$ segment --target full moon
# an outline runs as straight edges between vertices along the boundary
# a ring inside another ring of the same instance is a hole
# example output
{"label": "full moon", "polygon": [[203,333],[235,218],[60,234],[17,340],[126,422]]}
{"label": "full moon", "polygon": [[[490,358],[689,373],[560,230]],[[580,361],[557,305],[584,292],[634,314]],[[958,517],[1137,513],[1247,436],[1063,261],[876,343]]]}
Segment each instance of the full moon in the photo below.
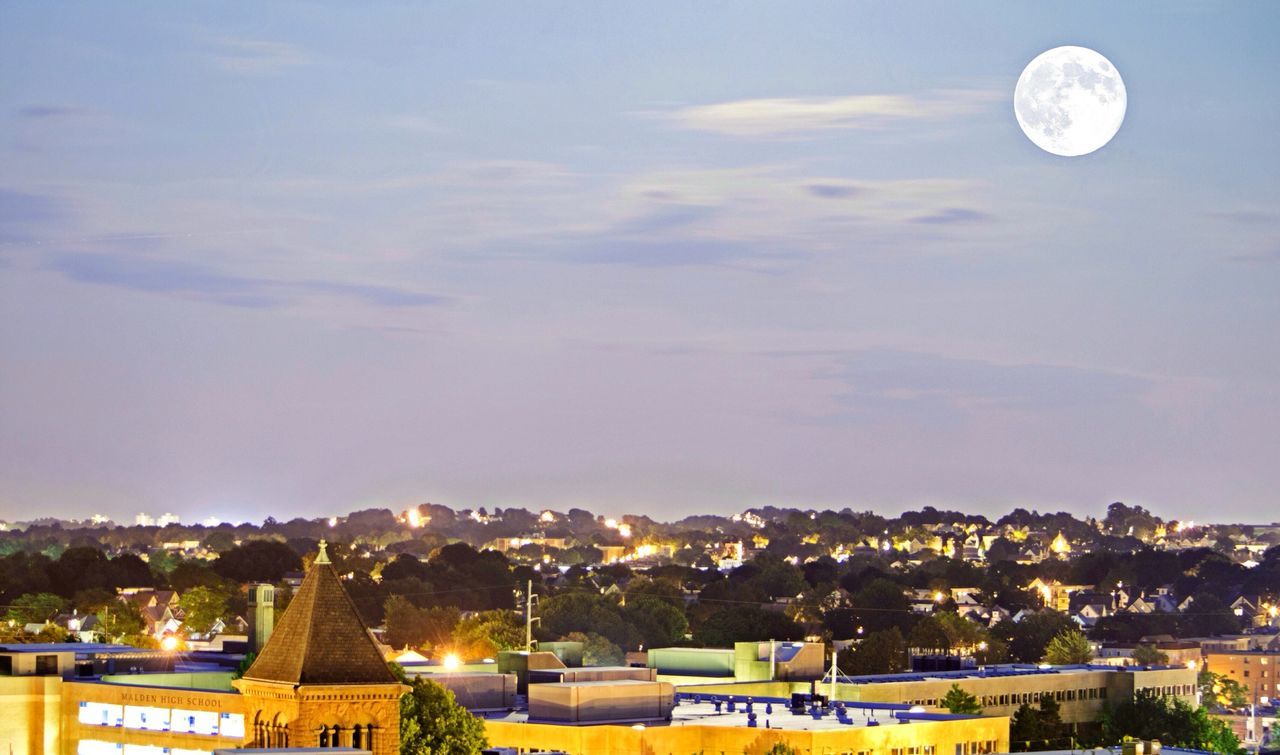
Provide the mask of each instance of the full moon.
{"label": "full moon", "polygon": [[1110,61],[1094,50],[1075,46],[1063,46],[1046,51],[1032,60],[1021,73],[1014,94],[1014,111],[1019,124],[1028,138],[1042,149],[1056,155],[1073,157],[1091,153],[1105,145],[1114,137],[1123,122],[1127,105],[1127,93],[1120,75]]}

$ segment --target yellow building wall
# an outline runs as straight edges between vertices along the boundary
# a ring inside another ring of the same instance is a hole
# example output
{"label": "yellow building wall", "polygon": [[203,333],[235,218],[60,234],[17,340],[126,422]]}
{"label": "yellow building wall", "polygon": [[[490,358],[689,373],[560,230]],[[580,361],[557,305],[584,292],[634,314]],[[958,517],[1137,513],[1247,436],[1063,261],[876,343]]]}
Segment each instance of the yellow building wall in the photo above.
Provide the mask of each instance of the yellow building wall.
{"label": "yellow building wall", "polygon": [[865,753],[869,755],[892,755],[900,747],[904,753],[916,747],[916,755],[925,755],[927,746],[932,746],[934,755],[955,755],[958,751],[971,755],[984,752],[1008,752],[1009,719],[1005,717],[986,717],[975,719],[888,724],[877,727],[854,726],[812,731],[698,725],[652,726],[639,729],[619,725],[577,726],[499,721],[485,721],[490,746],[535,750],[561,750],[572,755],[605,755],[609,753],[635,753],[639,755],[760,755],[777,743],[783,743],[806,755],[832,755]]}
{"label": "yellow building wall", "polygon": [[60,706],[62,736],[59,744],[39,752],[75,755],[79,741],[83,739],[200,750],[209,750],[242,746],[243,740],[239,738],[141,730],[82,724],[79,720],[79,706],[82,701],[114,704],[212,711],[223,713],[244,713],[243,697],[239,694],[213,691],[67,681],[62,684]]}
{"label": "yellow building wall", "polygon": [[63,680],[56,676],[0,676],[0,753],[19,755],[41,755],[60,752],[61,743],[60,735],[61,729]]}

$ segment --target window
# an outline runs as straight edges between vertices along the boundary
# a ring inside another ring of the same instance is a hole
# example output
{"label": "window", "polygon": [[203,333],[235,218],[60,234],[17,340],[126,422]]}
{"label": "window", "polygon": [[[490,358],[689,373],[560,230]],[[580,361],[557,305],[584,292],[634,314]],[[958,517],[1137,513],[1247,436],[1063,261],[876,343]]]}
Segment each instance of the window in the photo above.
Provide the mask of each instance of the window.
{"label": "window", "polygon": [[119,705],[82,701],[79,706],[78,719],[81,724],[104,726],[122,726],[123,707]]}
{"label": "window", "polygon": [[128,728],[155,731],[168,731],[170,724],[170,709],[144,706],[125,706],[124,713],[124,727]]}
{"label": "window", "polygon": [[211,735],[216,735],[218,731],[218,713],[214,711],[201,711],[174,709],[171,716],[171,730],[175,732]]}
{"label": "window", "polygon": [[236,738],[243,738],[245,732],[243,714],[222,713],[220,719],[219,727],[220,733],[223,737]]}
{"label": "window", "polygon": [[59,673],[58,666],[58,659],[57,655],[36,655],[35,673],[38,675],[55,675]]}

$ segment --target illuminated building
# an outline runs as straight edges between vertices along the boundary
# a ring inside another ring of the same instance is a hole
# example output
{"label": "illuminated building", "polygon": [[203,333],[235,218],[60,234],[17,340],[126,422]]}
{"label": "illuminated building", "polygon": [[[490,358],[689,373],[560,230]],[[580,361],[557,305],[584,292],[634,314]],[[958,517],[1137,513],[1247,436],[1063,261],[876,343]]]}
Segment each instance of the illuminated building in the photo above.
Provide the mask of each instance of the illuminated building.
{"label": "illuminated building", "polygon": [[322,548],[319,556],[245,677],[233,682],[231,669],[236,657],[201,656],[212,663],[178,654],[107,645],[58,644],[0,646],[0,751],[20,755],[121,755],[161,753],[168,755],[209,755],[213,750],[240,747],[357,747],[381,755],[391,755],[399,750],[399,699],[404,688],[391,673]]}

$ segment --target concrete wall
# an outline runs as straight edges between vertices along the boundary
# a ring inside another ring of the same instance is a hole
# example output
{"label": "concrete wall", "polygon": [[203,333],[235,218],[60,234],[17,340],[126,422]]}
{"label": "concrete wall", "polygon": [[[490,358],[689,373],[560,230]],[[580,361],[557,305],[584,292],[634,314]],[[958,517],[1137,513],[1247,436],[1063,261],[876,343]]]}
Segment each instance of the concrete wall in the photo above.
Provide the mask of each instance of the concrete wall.
{"label": "concrete wall", "polygon": [[430,681],[440,684],[453,692],[458,703],[470,711],[513,709],[517,686],[517,678],[515,674],[475,673],[471,674],[439,674],[429,677]]}
{"label": "concrete wall", "polygon": [[735,651],[726,649],[678,648],[657,648],[648,651],[648,666],[657,670],[659,675],[729,677],[733,677],[735,672]]}
{"label": "concrete wall", "polygon": [[576,723],[598,721],[640,721],[664,718],[670,713],[675,689],[668,683],[628,681],[568,684],[539,684],[530,686],[528,699],[530,720],[551,721],[561,723]]}

